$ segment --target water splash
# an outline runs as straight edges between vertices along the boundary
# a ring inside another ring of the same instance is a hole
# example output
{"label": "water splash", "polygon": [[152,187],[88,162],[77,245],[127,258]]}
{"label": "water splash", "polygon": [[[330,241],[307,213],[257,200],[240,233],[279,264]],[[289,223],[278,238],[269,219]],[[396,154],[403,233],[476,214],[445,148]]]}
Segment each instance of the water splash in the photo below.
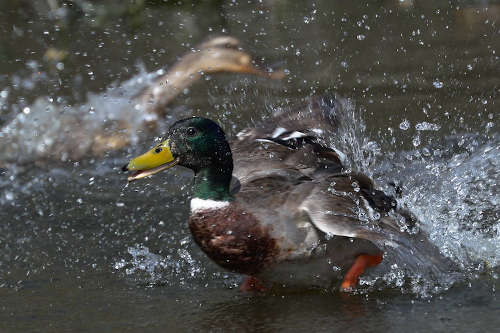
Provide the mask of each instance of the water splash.
{"label": "water splash", "polygon": [[114,269],[124,271],[126,275],[134,277],[138,282],[147,284],[151,286],[158,285],[185,285],[187,281],[203,278],[205,272],[202,264],[191,256],[187,249],[183,248],[179,248],[175,253],[162,256],[151,252],[149,248],[139,244],[134,246],[128,247],[128,253],[133,257],[129,260],[121,259],[114,264]]}
{"label": "water splash", "polygon": [[[379,145],[370,140],[366,134],[366,126],[351,100],[342,100],[341,125],[338,132],[338,137],[331,138],[331,146],[341,147],[348,159],[348,170],[360,171],[373,177],[383,188],[386,192],[397,197],[396,189],[401,188],[402,192],[398,199],[398,205],[409,209],[416,217],[422,230],[428,234],[431,241],[445,257],[450,258],[457,266],[457,274],[442,274],[440,267],[432,264],[429,270],[423,270],[421,265],[412,265],[412,259],[399,250],[388,256],[394,257],[392,262],[406,261],[406,265],[393,265],[376,270],[374,274],[364,278],[362,284],[373,287],[390,286],[425,297],[445,290],[458,281],[475,277],[479,273],[490,272],[492,277],[500,264],[500,212],[497,207],[499,202],[498,182],[500,178],[500,140],[498,136],[461,135],[451,138],[444,143],[433,147],[422,145],[421,139],[410,138],[416,150],[409,152],[396,152],[381,154]],[[414,125],[417,131],[439,131],[441,125],[425,122]],[[358,216],[363,220],[370,213],[363,205],[359,205]],[[399,127],[406,129],[410,128],[410,124],[406,119]],[[415,250],[425,254],[426,248]]]}
{"label": "water splash", "polygon": [[[418,176],[407,179],[405,186],[407,192],[403,198],[424,223],[429,232],[432,239],[449,255],[470,270],[478,262],[484,261],[494,268],[500,264],[500,213],[498,209],[499,197],[498,182],[500,178],[500,147],[498,137],[492,141],[479,145],[473,137],[467,137],[466,141],[469,151],[453,154],[450,159],[432,158],[423,158],[426,163],[424,171],[420,161],[415,163],[419,169]],[[427,179],[426,183],[422,183],[422,178]]]}
{"label": "water splash", "polygon": [[137,142],[137,133],[144,125],[146,115],[130,105],[131,100],[156,77],[157,73],[147,73],[140,66],[141,72],[131,79],[116,86],[110,86],[104,94],[88,93],[87,98],[87,103],[76,106],[64,106],[47,97],[37,98],[33,104],[26,108],[30,112],[20,112],[0,130],[0,138],[2,142],[0,149],[0,163],[11,163],[24,164],[29,162],[48,159],[66,161],[70,159],[77,160],[86,154],[101,155],[106,151],[132,143]]}
{"label": "water splash", "polygon": [[170,246],[171,250],[169,254],[165,255],[156,254],[147,247],[141,244],[128,247],[127,251],[131,258],[127,259],[122,258],[115,262],[113,266],[115,270],[124,274],[140,285],[179,287],[191,289],[195,289],[200,286],[207,287],[210,285],[217,287],[226,287],[233,288],[239,284],[239,277],[233,274],[222,272],[218,269],[215,270],[206,263],[201,261],[196,255],[204,255],[195,250],[190,236],[186,236],[180,240],[179,244]]}
{"label": "water splash", "polygon": [[[448,139],[443,145],[431,147],[427,146],[415,151],[401,153],[393,159],[382,159],[375,174],[381,184],[396,181],[402,189],[402,195],[398,204],[407,206],[418,219],[421,228],[429,234],[430,239],[446,257],[450,258],[460,267],[461,275],[458,280],[471,279],[485,273],[493,277],[500,264],[500,213],[498,209],[499,197],[498,182],[500,178],[500,141],[498,136],[483,139],[477,135],[463,135]],[[418,272],[402,272],[400,267],[391,267],[390,271],[380,278],[389,285],[416,293],[423,297],[448,289],[451,284],[438,280],[429,280],[427,276],[419,276]],[[368,285],[375,285],[377,278],[363,282]],[[401,282],[406,279],[409,280],[403,288]]]}
{"label": "water splash", "polygon": [[355,103],[352,99],[346,99],[337,96],[335,100],[340,104],[337,114],[338,118],[337,124],[338,126],[335,135],[328,134],[329,145],[333,148],[341,151],[345,158],[343,162],[347,171],[361,171],[371,176],[372,165],[376,162],[377,158],[381,153],[379,145],[374,141],[369,138],[366,134],[366,125],[361,115],[361,110],[357,109]]}

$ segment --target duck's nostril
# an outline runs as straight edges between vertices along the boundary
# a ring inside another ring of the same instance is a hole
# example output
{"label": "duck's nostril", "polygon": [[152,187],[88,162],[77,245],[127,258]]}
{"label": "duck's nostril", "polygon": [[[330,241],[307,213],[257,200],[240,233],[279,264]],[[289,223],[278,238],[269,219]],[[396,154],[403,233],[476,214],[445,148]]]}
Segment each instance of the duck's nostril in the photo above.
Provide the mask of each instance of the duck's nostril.
{"label": "duck's nostril", "polygon": [[122,168],[121,170],[124,172],[128,171],[128,164],[125,164]]}

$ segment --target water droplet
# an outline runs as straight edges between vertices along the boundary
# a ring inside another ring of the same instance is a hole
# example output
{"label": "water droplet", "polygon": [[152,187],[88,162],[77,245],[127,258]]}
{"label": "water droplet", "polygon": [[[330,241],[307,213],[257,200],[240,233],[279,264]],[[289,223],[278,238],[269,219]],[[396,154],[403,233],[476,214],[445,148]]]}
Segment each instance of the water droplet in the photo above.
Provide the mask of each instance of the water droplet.
{"label": "water droplet", "polygon": [[405,131],[409,129],[410,125],[410,123],[406,118],[404,121],[400,123],[399,127],[401,130],[405,130]]}
{"label": "water droplet", "polygon": [[25,107],[23,110],[24,115],[25,114],[29,114],[31,110],[30,109],[29,107]]}
{"label": "water droplet", "polygon": [[440,129],[440,125],[426,122],[422,122],[415,125],[415,129],[418,131],[437,131]]}
{"label": "water droplet", "polygon": [[365,39],[366,37],[366,36],[362,34],[358,34],[360,35],[357,35],[357,39],[361,41]]}
{"label": "water droplet", "polygon": [[11,201],[14,199],[14,194],[11,192],[6,192],[5,195],[6,200]]}
{"label": "water droplet", "polygon": [[419,135],[418,135],[414,137],[412,141],[414,147],[418,147],[419,146],[421,142],[420,137]]}
{"label": "water droplet", "polygon": [[433,86],[437,89],[439,89],[443,87],[444,86],[443,82],[440,81],[436,79],[433,83]]}

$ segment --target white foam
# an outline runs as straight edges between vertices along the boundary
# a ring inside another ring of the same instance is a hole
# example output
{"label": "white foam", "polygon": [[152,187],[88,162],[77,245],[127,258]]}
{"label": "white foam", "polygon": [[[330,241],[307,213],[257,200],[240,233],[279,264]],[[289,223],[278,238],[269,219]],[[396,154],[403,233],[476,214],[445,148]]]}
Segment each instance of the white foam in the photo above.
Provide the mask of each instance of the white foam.
{"label": "white foam", "polygon": [[191,212],[199,211],[212,210],[219,209],[227,206],[231,203],[228,201],[219,201],[207,199],[193,198],[190,205],[191,207]]}

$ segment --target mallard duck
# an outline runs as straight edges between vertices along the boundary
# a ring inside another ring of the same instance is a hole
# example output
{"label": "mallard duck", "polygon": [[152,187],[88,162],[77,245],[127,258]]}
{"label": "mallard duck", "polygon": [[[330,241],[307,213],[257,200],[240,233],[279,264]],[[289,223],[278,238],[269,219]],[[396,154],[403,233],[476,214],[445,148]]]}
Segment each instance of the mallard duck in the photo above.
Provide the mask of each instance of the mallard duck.
{"label": "mallard duck", "polygon": [[[388,247],[408,248],[407,255],[419,255],[423,247],[432,247],[419,231],[402,232],[401,220],[404,216],[407,231],[414,228],[415,220],[409,213],[397,207],[395,199],[376,189],[370,179],[362,174],[346,173],[342,167],[343,152],[330,148],[323,139],[337,132],[341,103],[335,98],[315,99],[307,108],[295,113],[284,113],[256,128],[244,130],[229,144],[221,127],[210,119],[195,117],[180,120],[173,124],[164,138],[149,151],[133,159],[123,167],[123,171],[136,171],[127,178],[132,182],[178,165],[194,170],[194,188],[189,223],[194,240],[213,261],[224,268],[248,276],[242,285],[242,290],[263,290],[270,283],[292,284],[306,279],[312,285],[322,285],[341,280],[340,289],[346,291],[356,287],[359,277],[367,268],[376,266],[381,263]],[[439,254],[431,252],[429,258],[417,260],[418,264],[439,263]]]}
{"label": "mallard duck", "polygon": [[149,114],[154,114],[163,115],[165,110],[165,106],[187,87],[191,86],[194,82],[198,80],[205,74],[213,74],[223,72],[229,72],[258,75],[273,79],[280,79],[284,77],[284,72],[280,70],[269,72],[257,68],[253,63],[252,57],[247,53],[243,51],[239,40],[230,36],[219,36],[207,40],[196,47],[196,51],[189,52],[180,58],[171,68],[167,73],[159,77],[146,89],[137,97],[140,106]]}

